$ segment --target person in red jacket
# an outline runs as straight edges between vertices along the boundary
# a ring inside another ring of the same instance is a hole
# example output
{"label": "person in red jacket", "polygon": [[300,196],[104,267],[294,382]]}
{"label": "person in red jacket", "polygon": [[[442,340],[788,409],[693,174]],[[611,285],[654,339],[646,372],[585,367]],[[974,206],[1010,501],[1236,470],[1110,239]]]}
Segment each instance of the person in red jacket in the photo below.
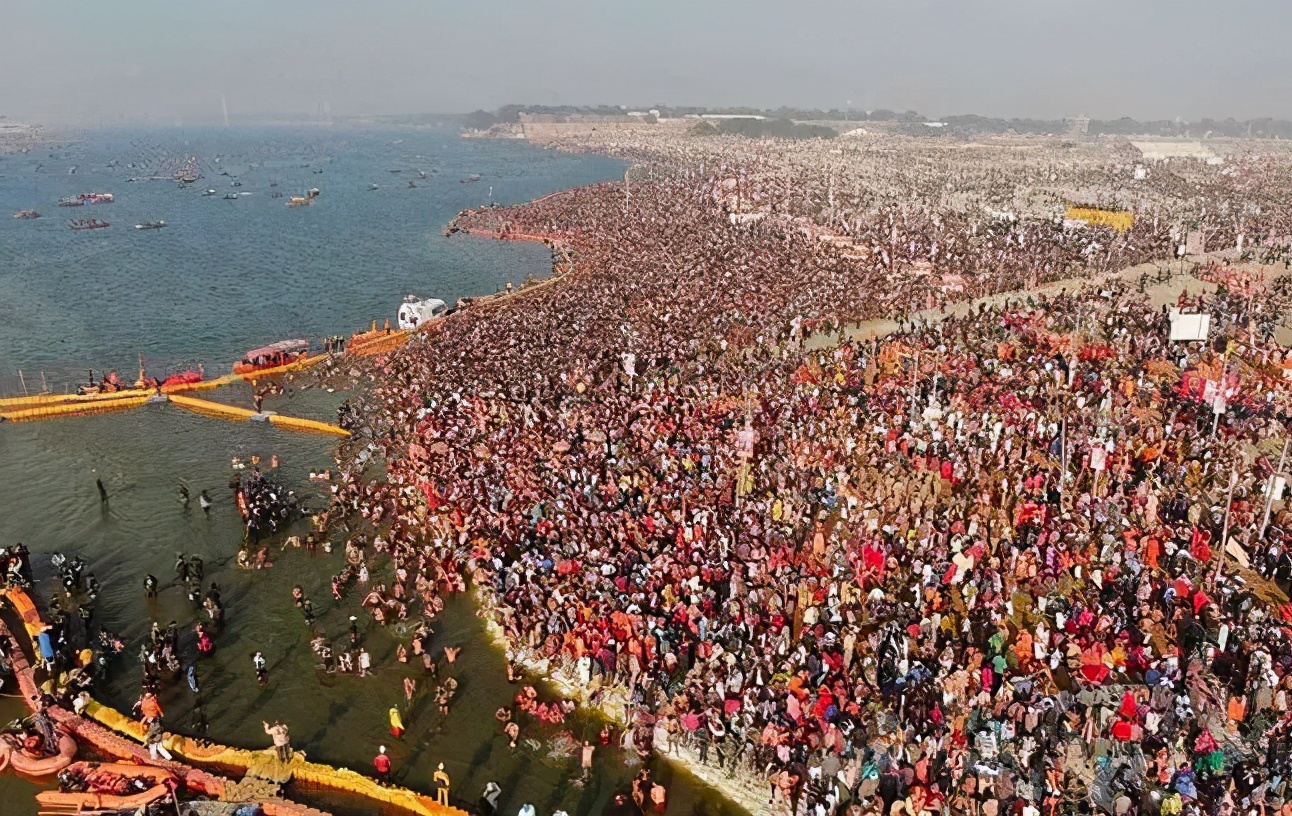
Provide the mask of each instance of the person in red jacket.
{"label": "person in red jacket", "polygon": [[384,785],[389,784],[392,765],[391,758],[387,755],[385,746],[379,746],[379,753],[374,757],[373,764],[376,774],[377,781]]}

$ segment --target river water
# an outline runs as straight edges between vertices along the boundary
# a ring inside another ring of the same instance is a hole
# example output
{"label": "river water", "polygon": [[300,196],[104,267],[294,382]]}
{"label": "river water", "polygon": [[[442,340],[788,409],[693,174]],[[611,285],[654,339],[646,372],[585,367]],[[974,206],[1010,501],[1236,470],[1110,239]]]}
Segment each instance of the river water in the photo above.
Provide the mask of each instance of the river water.
{"label": "river water", "polygon": [[[550,254],[541,246],[440,234],[456,212],[494,200],[505,204],[620,175],[624,165],[606,158],[565,155],[514,142],[474,141],[434,129],[265,128],[87,132],[27,154],[0,156],[0,214],[34,207],[46,216],[34,222],[0,218],[0,391],[14,393],[81,382],[86,369],[117,369],[132,380],[140,354],[154,375],[202,362],[209,376],[225,372],[242,351],[277,339],[344,334],[390,315],[406,293],[453,299],[494,292],[505,283],[550,273]],[[284,432],[260,423],[230,423],[158,405],[119,414],[0,426],[0,544],[26,543],[47,596],[51,553],[80,554],[103,586],[97,620],[131,644],[95,694],[126,711],[138,694],[141,670],[134,656],[153,621],[176,621],[188,631],[195,618],[171,570],[176,553],[199,554],[222,593],[228,617],[214,656],[196,663],[200,695],[178,682],[161,694],[169,728],[191,733],[191,711],[199,696],[208,711],[211,739],[255,749],[268,745],[261,723],[278,717],[291,726],[294,745],[313,759],[367,771],[379,745],[388,745],[401,783],[428,791],[435,766],[443,761],[457,799],[472,803],[490,779],[502,786],[501,813],[532,801],[542,816],[560,808],[575,815],[600,813],[637,770],[619,751],[599,748],[591,781],[576,786],[575,740],[594,738],[601,725],[583,717],[558,730],[527,725],[517,750],[509,749],[492,714],[516,693],[468,598],[453,598],[435,626],[435,647],[460,646],[458,695],[447,719],[436,710],[428,681],[404,718],[408,732],[397,742],[387,732],[387,709],[403,703],[402,676],[421,674],[393,659],[399,631],[364,629],[377,672],[369,677],[322,675],[309,650],[309,633],[289,593],[299,583],[319,612],[318,629],[339,643],[358,609],[358,591],[337,604],[327,586],[341,556],[276,550],[273,567],[249,573],[233,566],[243,530],[228,486],[233,458],[279,457],[278,480],[318,506],[323,500],[307,475],[329,464],[330,438]],[[659,765],[670,792],[670,814],[737,812],[681,769]],[[304,378],[265,406],[285,414],[330,420],[343,396],[315,388]],[[0,775],[4,813],[36,813],[28,785]],[[185,189],[169,180],[127,180],[173,173],[193,156],[205,177]],[[111,191],[115,203],[66,209],[54,206],[62,196]],[[313,207],[289,208],[271,193],[300,194],[312,186],[322,191]],[[259,649],[270,663],[270,684],[263,692],[256,685],[250,656]],[[179,484],[214,500],[209,514],[179,501]],[[211,398],[249,406],[250,392],[244,385],[210,393]],[[109,221],[108,230],[69,231],[68,217]],[[160,598],[146,602],[141,581],[147,572],[162,579]],[[167,220],[166,229],[137,232],[134,223]],[[196,659],[191,635],[181,640],[184,660]],[[109,498],[101,503],[94,478],[102,479]]]}

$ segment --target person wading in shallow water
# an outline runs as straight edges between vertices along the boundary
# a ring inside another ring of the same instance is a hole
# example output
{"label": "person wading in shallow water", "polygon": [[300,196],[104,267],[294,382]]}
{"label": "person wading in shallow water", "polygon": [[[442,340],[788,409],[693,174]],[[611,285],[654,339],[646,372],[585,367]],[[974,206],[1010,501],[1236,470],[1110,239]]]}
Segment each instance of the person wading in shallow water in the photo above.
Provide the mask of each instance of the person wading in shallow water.
{"label": "person wading in shallow water", "polygon": [[209,728],[209,723],[203,706],[200,701],[194,707],[191,717],[194,730],[199,737],[205,737]]}

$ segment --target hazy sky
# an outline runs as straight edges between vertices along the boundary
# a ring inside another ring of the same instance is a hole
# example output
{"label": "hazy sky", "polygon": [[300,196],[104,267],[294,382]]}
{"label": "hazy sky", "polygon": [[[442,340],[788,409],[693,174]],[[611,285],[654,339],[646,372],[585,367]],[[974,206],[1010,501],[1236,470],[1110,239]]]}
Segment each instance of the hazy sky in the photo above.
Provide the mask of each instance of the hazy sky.
{"label": "hazy sky", "polygon": [[742,105],[913,109],[930,116],[964,113],[1053,118],[1081,113],[1098,118],[1292,117],[1292,3],[1287,0],[717,0],[178,0],[0,0],[0,115],[41,122],[219,119],[223,94],[234,122],[242,114],[313,113],[326,101],[334,114],[458,112],[510,103]]}

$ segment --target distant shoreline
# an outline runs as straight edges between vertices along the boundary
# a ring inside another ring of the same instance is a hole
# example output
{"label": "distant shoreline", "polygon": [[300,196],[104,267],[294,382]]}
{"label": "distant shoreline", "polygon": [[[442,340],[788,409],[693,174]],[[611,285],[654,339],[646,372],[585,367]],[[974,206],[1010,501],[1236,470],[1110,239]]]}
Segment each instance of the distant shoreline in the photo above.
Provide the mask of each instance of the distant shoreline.
{"label": "distant shoreline", "polygon": [[24,153],[35,147],[45,144],[50,140],[49,134],[43,126],[36,124],[0,121],[0,154]]}

